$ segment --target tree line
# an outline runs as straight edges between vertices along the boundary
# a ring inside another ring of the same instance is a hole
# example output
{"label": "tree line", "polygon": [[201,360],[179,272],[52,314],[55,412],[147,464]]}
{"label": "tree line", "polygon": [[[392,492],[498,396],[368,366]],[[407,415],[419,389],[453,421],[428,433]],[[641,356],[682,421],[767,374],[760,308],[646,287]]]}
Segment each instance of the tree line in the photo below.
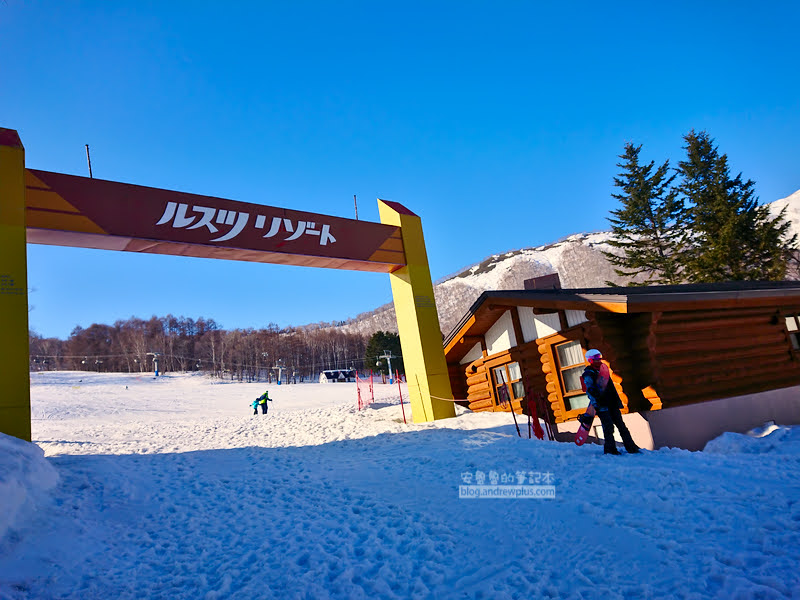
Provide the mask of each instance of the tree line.
{"label": "tree line", "polygon": [[655,160],[645,164],[640,157],[642,146],[627,143],[617,165],[622,171],[613,179],[617,192],[611,195],[620,202],[620,208],[611,212],[610,221],[614,238],[609,242],[619,253],[604,252],[619,276],[638,278],[631,285],[670,284],[752,280],[782,280],[798,260],[797,235],[790,235],[790,224],[785,217],[785,209],[775,217],[771,215],[767,206],[759,204],[753,180],[743,180],[741,173],[732,177],[727,155],[721,153],[708,133],[691,131],[684,138],[685,159],[679,162],[676,168],[670,168],[668,160],[656,167]]}
{"label": "tree line", "polygon": [[214,376],[243,381],[275,381],[279,374],[286,383],[307,380],[316,381],[321,370],[355,368],[363,371],[368,338],[363,334],[345,332],[323,324],[294,328],[281,328],[273,323],[262,329],[244,329],[224,330],[212,319],[168,316],[148,319],[134,318],[119,320],[112,325],[94,324],[86,328],[76,327],[67,340],[44,338],[32,332],[30,336],[31,370],[80,370],[110,372],[154,372],[156,360],[160,372],[202,371]]}

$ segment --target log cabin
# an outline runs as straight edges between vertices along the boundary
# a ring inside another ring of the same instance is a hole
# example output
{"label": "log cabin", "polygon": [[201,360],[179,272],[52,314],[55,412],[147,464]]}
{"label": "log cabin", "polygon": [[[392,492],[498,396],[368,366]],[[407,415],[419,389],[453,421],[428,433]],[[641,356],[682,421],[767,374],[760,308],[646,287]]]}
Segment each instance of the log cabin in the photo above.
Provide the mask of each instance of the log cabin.
{"label": "log cabin", "polygon": [[[543,417],[553,424],[556,439],[571,440],[589,400],[581,388],[580,376],[586,366],[584,355],[589,348],[600,349],[622,400],[624,418],[639,446],[651,449],[668,446],[697,450],[725,431],[745,432],[772,420],[779,424],[800,424],[800,282],[731,282],[715,284],[577,289],[561,289],[549,278],[550,289],[537,289],[537,280],[526,281],[526,290],[484,292],[443,342],[454,397],[473,411],[513,410],[523,414],[532,395],[545,398]],[[594,435],[601,439],[602,432],[596,420]]]}

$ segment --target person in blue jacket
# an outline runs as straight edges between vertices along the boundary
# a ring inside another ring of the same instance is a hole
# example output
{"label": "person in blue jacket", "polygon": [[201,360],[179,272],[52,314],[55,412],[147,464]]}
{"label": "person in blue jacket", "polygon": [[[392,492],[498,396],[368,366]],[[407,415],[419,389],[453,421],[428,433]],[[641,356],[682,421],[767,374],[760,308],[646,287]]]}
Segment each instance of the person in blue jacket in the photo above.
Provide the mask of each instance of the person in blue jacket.
{"label": "person in blue jacket", "polygon": [[604,449],[604,454],[620,454],[616,447],[614,437],[615,425],[618,429],[627,453],[638,453],[639,450],[622,418],[620,409],[624,407],[615,386],[611,380],[607,368],[603,370],[602,353],[594,348],[586,352],[586,359],[589,364],[585,369],[582,375],[583,383],[590,401],[600,419],[605,440]]}
{"label": "person in blue jacket", "polygon": [[259,400],[257,397],[251,404],[254,410],[254,415],[257,415],[258,413]]}

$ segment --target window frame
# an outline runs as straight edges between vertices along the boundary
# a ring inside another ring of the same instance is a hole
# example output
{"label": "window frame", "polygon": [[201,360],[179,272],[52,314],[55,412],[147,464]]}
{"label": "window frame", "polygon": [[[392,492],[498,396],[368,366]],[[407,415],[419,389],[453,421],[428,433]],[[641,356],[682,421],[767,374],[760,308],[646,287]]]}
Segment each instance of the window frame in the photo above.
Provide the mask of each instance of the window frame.
{"label": "window frame", "polygon": [[[493,389],[494,402],[496,407],[502,407],[500,387],[506,386],[509,396],[509,405],[517,400],[521,402],[525,400],[525,392],[523,380],[524,380],[521,366],[518,360],[510,360],[512,361],[491,367],[491,373]],[[519,378],[511,380],[510,365],[516,365],[519,372]],[[515,396],[513,383],[521,383],[523,386],[521,397]],[[497,371],[502,370],[506,379],[503,383],[497,383]]]}
{"label": "window frame", "polygon": [[[784,326],[787,332],[791,347],[792,352],[796,354],[800,354],[800,314],[791,314],[783,313],[784,321]],[[789,324],[790,320],[793,322],[795,329],[790,329]]]}
{"label": "window frame", "polygon": [[[586,391],[583,391],[582,387],[571,391],[567,391],[566,381],[563,374],[567,371],[579,368],[585,369],[588,364],[585,359],[586,348],[580,339],[566,339],[552,345],[553,355],[558,371],[562,400],[564,403],[565,412],[580,411],[586,410],[583,408],[567,409],[567,403],[570,398],[586,395]],[[558,348],[567,344],[578,344],[581,350],[582,362],[566,366],[562,366]]]}
{"label": "window frame", "polygon": [[[540,341],[546,346],[545,357],[552,370],[546,373],[548,384],[548,390],[551,395],[555,395],[559,399],[550,401],[555,413],[561,412],[555,416],[557,423],[567,422],[575,419],[587,410],[583,408],[569,408],[566,399],[579,394],[576,393],[565,395],[560,368],[560,363],[556,347],[567,342],[578,342],[582,350],[591,346],[585,335],[586,324],[582,324],[550,336]],[[585,351],[584,353],[584,365],[585,361]]]}

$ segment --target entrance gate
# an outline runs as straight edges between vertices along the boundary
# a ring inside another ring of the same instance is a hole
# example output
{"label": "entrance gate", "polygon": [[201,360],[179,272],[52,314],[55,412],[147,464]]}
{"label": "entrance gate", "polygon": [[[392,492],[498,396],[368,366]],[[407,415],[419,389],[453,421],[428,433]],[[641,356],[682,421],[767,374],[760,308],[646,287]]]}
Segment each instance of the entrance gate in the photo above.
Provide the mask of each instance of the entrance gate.
{"label": "entrance gate", "polygon": [[0,398],[0,432],[31,441],[26,243],[32,243],[234,260],[389,273],[414,421],[423,422],[454,416],[454,404],[441,398],[452,398],[420,218],[398,203],[378,199],[381,223],[373,223],[210,197],[25,168],[24,149],[16,130],[0,129],[0,375],[5,390]]}

